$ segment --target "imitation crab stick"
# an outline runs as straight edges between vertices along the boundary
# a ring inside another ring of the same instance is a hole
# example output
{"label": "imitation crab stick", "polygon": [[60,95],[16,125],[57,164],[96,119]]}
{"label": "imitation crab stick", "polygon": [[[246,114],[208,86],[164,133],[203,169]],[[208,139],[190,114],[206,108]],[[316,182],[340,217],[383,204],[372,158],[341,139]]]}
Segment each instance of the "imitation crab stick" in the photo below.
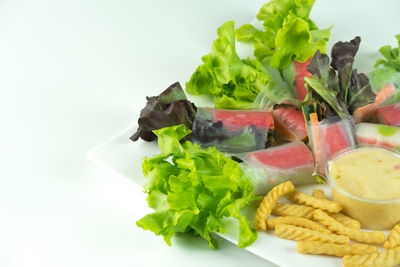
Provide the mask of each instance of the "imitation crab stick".
{"label": "imitation crab stick", "polygon": [[243,127],[252,125],[257,127],[260,129],[269,129],[274,130],[274,121],[271,113],[266,111],[258,110],[236,110],[218,109],[206,108],[211,114],[212,112],[214,122],[221,121],[223,122],[225,127],[230,130],[234,130],[243,129]]}
{"label": "imitation crab stick", "polygon": [[240,155],[238,157],[243,160],[241,167],[249,178],[253,183],[254,189],[256,195],[264,195],[274,186],[285,181],[290,180],[296,185],[313,183],[315,180],[312,176],[315,168],[314,159],[312,152],[303,142],[294,142],[286,144],[262,150]]}
{"label": "imitation crab stick", "polygon": [[295,73],[295,92],[297,99],[302,100],[304,100],[307,94],[307,91],[304,84],[304,77],[312,77],[312,74],[307,71],[306,68],[309,64],[311,60],[311,58],[304,62],[300,62],[294,61]]}
{"label": "imitation crab stick", "polygon": [[386,101],[391,97],[394,95],[395,91],[393,84],[387,84],[384,88],[377,93],[376,97],[374,102],[366,105],[355,110],[354,115],[355,123],[363,122],[367,122],[372,116],[377,109]]}
{"label": "imitation crab stick", "polygon": [[381,107],[376,110],[375,115],[380,123],[389,125],[394,126],[400,126],[400,103],[390,105]]}
{"label": "imitation crab stick", "polygon": [[204,147],[215,147],[223,152],[238,153],[247,152],[262,149],[264,149],[269,137],[272,136],[274,128],[274,122],[270,112],[258,110],[253,111],[249,110],[226,110],[210,108],[198,108],[196,116],[193,123],[192,132],[190,137],[191,141],[199,144]]}

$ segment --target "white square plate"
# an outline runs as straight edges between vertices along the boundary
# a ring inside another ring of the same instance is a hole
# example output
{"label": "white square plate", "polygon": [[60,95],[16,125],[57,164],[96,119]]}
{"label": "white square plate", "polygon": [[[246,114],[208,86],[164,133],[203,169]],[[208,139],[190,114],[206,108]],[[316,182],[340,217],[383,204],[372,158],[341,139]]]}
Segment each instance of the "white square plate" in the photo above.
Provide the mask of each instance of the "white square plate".
{"label": "white square plate", "polygon": [[[138,190],[142,191],[142,186],[147,182],[142,173],[141,163],[144,156],[151,156],[160,153],[156,142],[148,143],[141,140],[133,143],[129,138],[132,134],[136,132],[137,123],[123,131],[102,144],[89,151],[87,155],[88,159],[100,167],[105,169],[116,175],[130,180],[139,186]],[[276,237],[273,232],[260,232],[256,242],[246,249],[252,253],[262,258],[279,266],[341,266],[342,259],[337,257],[310,255],[305,255],[297,253],[296,242],[282,239]],[[378,57],[378,48],[362,43],[356,57],[355,65],[362,71],[368,66],[372,66]],[[237,244],[238,234],[235,230],[235,222],[229,221],[228,233],[219,235],[233,243]],[[328,197],[330,196],[330,189],[328,185],[324,184],[315,184],[315,185],[295,187],[304,193],[311,193],[313,189],[318,188],[323,189]],[[334,41],[348,41],[354,38],[347,35],[333,32],[328,48],[332,46]],[[251,52],[251,48],[239,43],[237,47],[239,55],[243,58]],[[189,96],[190,100],[194,102],[197,106],[212,106],[212,103],[208,103],[202,98]],[[146,102],[143,99],[143,108]]]}

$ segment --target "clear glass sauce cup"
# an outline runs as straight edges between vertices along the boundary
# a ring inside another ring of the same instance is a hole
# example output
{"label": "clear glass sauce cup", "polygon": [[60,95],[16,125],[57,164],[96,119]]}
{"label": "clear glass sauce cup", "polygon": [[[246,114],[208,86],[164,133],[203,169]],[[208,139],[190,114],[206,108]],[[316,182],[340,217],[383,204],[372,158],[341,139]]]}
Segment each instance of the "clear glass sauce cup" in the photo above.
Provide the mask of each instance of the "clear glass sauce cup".
{"label": "clear glass sauce cup", "polygon": [[400,158],[400,154],[398,150],[392,149],[385,147],[374,145],[363,145],[345,149],[334,154],[329,160],[326,167],[326,176],[332,190],[332,200],[340,203],[343,207],[343,212],[352,218],[358,220],[361,224],[362,228],[374,230],[388,230],[393,228],[395,224],[400,221],[400,198],[388,200],[373,200],[360,197],[353,194],[338,185],[335,180],[330,174],[331,164],[336,160],[348,153],[351,153],[359,149],[378,148],[386,150],[395,156]]}

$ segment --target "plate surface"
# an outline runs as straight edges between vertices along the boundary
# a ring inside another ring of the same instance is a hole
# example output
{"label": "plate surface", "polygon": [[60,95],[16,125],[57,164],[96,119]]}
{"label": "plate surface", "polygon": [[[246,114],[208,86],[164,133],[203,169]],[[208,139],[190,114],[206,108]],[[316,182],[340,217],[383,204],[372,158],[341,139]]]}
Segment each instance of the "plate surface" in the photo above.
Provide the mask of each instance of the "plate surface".
{"label": "plate surface", "polygon": [[[88,159],[100,167],[112,173],[117,176],[130,180],[139,187],[138,190],[142,191],[142,186],[147,182],[141,171],[141,163],[144,156],[151,156],[160,153],[156,142],[148,143],[141,140],[137,142],[130,141],[129,137],[136,131],[137,123],[123,131],[102,144],[89,151],[87,155]],[[297,253],[296,242],[282,239],[275,237],[273,232],[260,232],[256,243],[245,249],[262,258],[279,266],[342,266],[342,258],[328,256],[304,255]],[[378,48],[361,42],[360,50],[357,54],[355,65],[360,71],[364,71],[375,62],[378,57]],[[219,235],[233,243],[237,244],[238,236],[236,224],[233,220],[228,222],[228,233]],[[307,193],[311,193],[314,188],[323,189],[328,197],[330,196],[330,189],[328,185],[324,184],[316,184],[312,185],[295,187],[300,191]],[[344,34],[333,32],[328,47],[332,47],[333,43],[340,40],[348,41],[353,38]],[[189,96],[189,99],[194,102],[197,106],[213,106],[207,98]],[[239,43],[237,47],[239,55],[243,58],[249,55],[252,50],[247,46]]]}
{"label": "plate surface", "polygon": [[[128,139],[136,130],[136,125],[125,130],[109,140],[89,151],[87,155],[88,159],[100,167],[120,177],[130,180],[138,186],[138,190],[142,191],[142,186],[147,182],[141,171],[141,162],[144,156],[149,156],[157,154],[160,152],[156,143],[146,143],[143,141],[133,142]],[[308,255],[304,255],[297,253],[296,242],[288,240],[277,238],[272,231],[268,232],[260,232],[257,241],[252,245],[245,249],[252,253],[279,266],[322,266],[326,267],[333,266],[341,266],[341,258],[326,256]],[[228,225],[228,233],[219,235],[231,242],[237,244],[238,234],[235,230],[236,223],[232,221],[227,221]],[[307,193],[311,193],[314,188],[323,189],[328,197],[330,196],[330,189],[328,185],[324,184],[316,184],[312,185],[295,187],[300,191]]]}

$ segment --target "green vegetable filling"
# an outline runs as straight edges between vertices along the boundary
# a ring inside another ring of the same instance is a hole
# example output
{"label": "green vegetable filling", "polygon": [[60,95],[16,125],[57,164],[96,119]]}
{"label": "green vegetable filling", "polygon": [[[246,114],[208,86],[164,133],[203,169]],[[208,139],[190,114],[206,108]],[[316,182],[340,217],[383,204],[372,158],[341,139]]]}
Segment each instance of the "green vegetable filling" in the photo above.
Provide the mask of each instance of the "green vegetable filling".
{"label": "green vegetable filling", "polygon": [[397,133],[400,130],[396,127],[384,125],[379,125],[378,128],[378,133],[379,133],[384,136],[391,136]]}

